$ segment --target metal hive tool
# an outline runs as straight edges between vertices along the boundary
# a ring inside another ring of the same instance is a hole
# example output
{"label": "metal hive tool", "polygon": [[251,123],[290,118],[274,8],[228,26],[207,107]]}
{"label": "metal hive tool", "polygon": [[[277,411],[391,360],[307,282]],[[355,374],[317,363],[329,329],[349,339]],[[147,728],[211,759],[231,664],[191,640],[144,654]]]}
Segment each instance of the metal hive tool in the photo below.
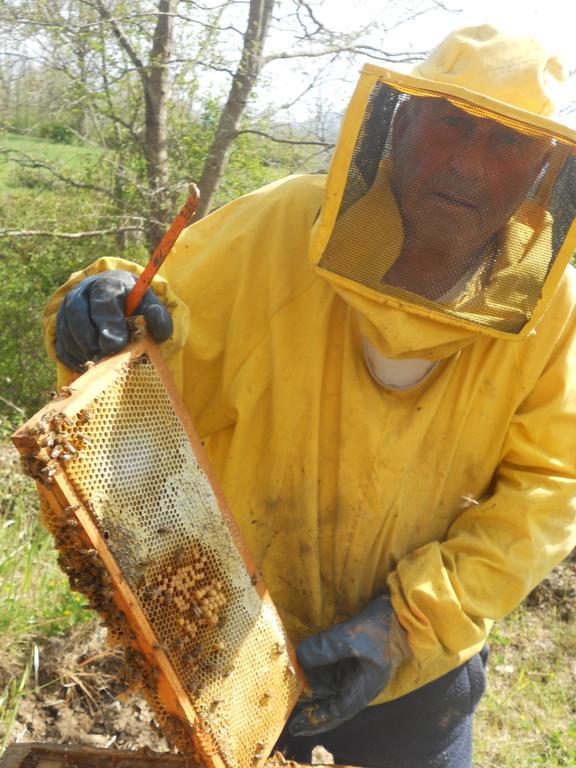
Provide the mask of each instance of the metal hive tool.
{"label": "metal hive tool", "polygon": [[110,642],[124,646],[130,688],[143,690],[166,737],[194,764],[218,768],[256,767],[266,760],[302,689],[302,681],[293,652],[273,604],[243,544],[197,438],[155,346],[146,340],[133,343],[128,350],[91,368],[14,434],[13,439],[21,455],[25,471],[36,479],[43,503],[43,521],[54,537],[61,566],[69,576],[72,587],[83,592],[107,624]]}

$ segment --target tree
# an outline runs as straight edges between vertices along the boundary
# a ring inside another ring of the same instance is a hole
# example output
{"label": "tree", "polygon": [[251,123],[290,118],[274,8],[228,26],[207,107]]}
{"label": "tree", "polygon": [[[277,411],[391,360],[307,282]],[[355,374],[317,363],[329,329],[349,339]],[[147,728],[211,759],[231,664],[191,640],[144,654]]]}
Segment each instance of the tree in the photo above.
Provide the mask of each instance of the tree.
{"label": "tree", "polygon": [[198,209],[198,217],[203,216],[209,209],[217,185],[222,175],[231,144],[238,134],[239,121],[245,111],[248,99],[256,84],[262,65],[262,57],[263,49],[268,33],[275,0],[250,0],[248,21],[243,38],[242,52],[238,66],[233,76],[229,93],[222,110],[213,140],[207,154],[199,183],[202,194]]}
{"label": "tree", "polygon": [[[330,67],[340,56],[381,55],[363,41],[367,28],[345,33],[333,31],[320,21],[311,5],[301,0],[249,0],[247,21],[242,20],[246,6],[236,0],[226,0],[216,5],[204,5],[193,0],[144,0],[137,8],[123,0],[5,0],[0,6],[0,25],[17,31],[21,50],[11,52],[28,60],[47,85],[59,117],[77,137],[97,144],[103,150],[102,163],[109,176],[98,183],[88,180],[100,202],[96,209],[118,222],[118,246],[126,247],[126,222],[136,222],[146,212],[149,246],[155,246],[173,215],[180,181],[186,181],[170,154],[170,146],[184,145],[183,123],[196,123],[205,108],[198,100],[217,106],[217,117],[210,130],[199,130],[203,140],[202,162],[194,167],[178,159],[187,172],[193,171],[202,193],[199,216],[211,209],[219,183],[225,173],[233,145],[247,131],[280,142],[302,142],[302,146],[326,148],[332,142],[301,127],[295,137],[293,129],[276,132],[263,129],[266,118],[251,116],[251,125],[245,125],[250,102],[264,67],[288,61],[326,62]],[[264,49],[272,28],[285,30],[290,23],[295,45],[264,55]],[[307,94],[318,82],[328,66],[308,66],[310,73],[301,91]],[[216,99],[204,95],[202,84],[207,74],[226,95]],[[179,124],[170,116],[175,104],[184,118]],[[226,86],[221,76],[230,77]]]}

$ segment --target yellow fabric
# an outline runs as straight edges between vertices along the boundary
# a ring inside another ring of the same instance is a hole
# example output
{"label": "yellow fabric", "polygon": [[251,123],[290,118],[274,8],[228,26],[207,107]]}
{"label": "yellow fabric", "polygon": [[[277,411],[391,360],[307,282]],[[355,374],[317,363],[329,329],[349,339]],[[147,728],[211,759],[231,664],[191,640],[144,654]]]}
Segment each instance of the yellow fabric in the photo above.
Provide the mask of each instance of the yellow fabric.
{"label": "yellow fabric", "polygon": [[541,116],[550,117],[557,113],[560,94],[568,79],[567,67],[556,56],[551,54],[537,41],[531,38],[509,35],[488,24],[464,28],[450,33],[431,53],[425,60],[413,69],[412,74],[432,81],[459,86]]}
{"label": "yellow fabric", "polygon": [[[576,544],[576,280],[570,267],[535,334],[519,343],[481,336],[468,341],[417,388],[401,392],[385,390],[373,380],[364,361],[359,313],[307,262],[308,239],[321,204],[325,182],[322,177],[296,177],[240,198],[184,231],[166,263],[164,275],[178,300],[189,309],[189,321],[178,323],[171,347],[182,370],[182,393],[241,530],[294,642],[353,615],[375,596],[389,589],[401,624],[407,632],[413,658],[403,664],[378,702],[397,697],[443,674],[473,655],[484,643],[492,621],[506,615]],[[50,343],[58,301],[55,297],[48,310],[47,331]],[[93,266],[91,272],[117,264],[108,259]]]}

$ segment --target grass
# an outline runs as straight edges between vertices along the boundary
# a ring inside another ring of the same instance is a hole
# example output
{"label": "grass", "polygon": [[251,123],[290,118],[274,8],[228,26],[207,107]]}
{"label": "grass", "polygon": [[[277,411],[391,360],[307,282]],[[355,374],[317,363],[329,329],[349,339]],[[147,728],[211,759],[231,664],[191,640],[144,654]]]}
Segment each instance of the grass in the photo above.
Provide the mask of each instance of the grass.
{"label": "grass", "polygon": [[38,671],[38,640],[52,636],[65,634],[86,618],[82,598],[70,591],[66,579],[58,567],[51,539],[38,523],[36,494],[32,482],[20,474],[15,452],[5,446],[0,446],[0,610],[0,748],[8,742],[22,698],[30,693],[30,685]]}
{"label": "grass", "polygon": [[554,572],[555,591],[541,605],[530,607],[522,606],[496,628],[490,639],[491,654],[487,693],[481,702],[476,719],[476,768],[523,768],[576,766],[576,645],[575,601],[576,563],[568,561]]}
{"label": "grass", "polygon": [[17,163],[15,159],[17,153],[23,156],[50,164],[69,173],[80,172],[85,168],[86,164],[95,165],[98,159],[98,152],[88,147],[83,147],[59,143],[45,139],[10,134],[0,135],[0,193],[6,195],[18,188],[51,188],[53,181],[48,173],[38,168],[26,168]]}
{"label": "grass", "polygon": [[33,482],[21,474],[13,451],[4,449],[4,455],[0,469],[0,484],[3,490],[0,515],[0,652],[27,642],[38,632],[55,633],[65,632],[71,622],[76,623],[83,615],[83,600],[69,590],[66,578],[59,569],[51,539],[38,522],[38,504]]}
{"label": "grass", "polygon": [[[572,560],[560,566],[526,603],[493,630],[490,640],[491,651],[487,692],[480,705],[475,722],[475,768],[558,768],[576,765],[576,561]],[[44,650],[49,639],[57,635],[74,643],[91,612],[84,611],[82,598],[70,592],[65,578],[58,567],[50,538],[37,523],[37,501],[33,483],[19,473],[15,452],[7,446],[0,446],[0,708],[0,753],[22,727],[18,720],[18,711],[27,699],[50,696],[54,680],[46,681]],[[59,659],[58,672],[65,684],[69,677],[76,679],[78,672],[67,672],[65,659]],[[82,743],[80,732],[75,742]]]}

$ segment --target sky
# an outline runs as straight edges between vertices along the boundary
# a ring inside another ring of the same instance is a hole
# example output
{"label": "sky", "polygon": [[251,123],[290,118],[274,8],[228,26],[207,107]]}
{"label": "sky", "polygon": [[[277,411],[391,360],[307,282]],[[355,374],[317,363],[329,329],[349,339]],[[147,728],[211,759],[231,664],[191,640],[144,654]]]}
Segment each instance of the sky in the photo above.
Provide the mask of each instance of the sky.
{"label": "sky", "polygon": [[417,48],[429,48],[439,41],[452,29],[472,24],[491,23],[504,27],[511,31],[533,33],[549,44],[561,46],[569,56],[574,46],[573,14],[569,0],[548,0],[537,2],[533,0],[447,0],[443,3],[438,0],[347,0],[346,4],[338,0],[325,0],[320,7],[325,18],[335,20],[344,29],[353,22],[378,20],[386,26],[388,16],[393,25],[395,19],[417,14],[413,20],[390,33],[388,40],[394,39],[401,43],[411,43]]}
{"label": "sky", "polygon": [[[366,24],[365,42],[381,50],[400,51],[428,51],[454,29],[465,26],[486,23],[492,23],[514,33],[526,33],[537,37],[555,53],[559,53],[566,62],[569,70],[576,69],[576,46],[570,0],[547,0],[543,3],[532,0],[345,0],[313,0],[311,6],[320,21],[343,32]],[[352,68],[344,63],[331,67],[330,76],[323,74],[318,81],[323,84],[298,107],[292,109],[291,114],[296,118],[311,108],[312,100],[320,98],[336,112],[341,110],[349,99],[363,61],[359,58]],[[299,63],[295,61],[291,67],[271,65],[266,69],[272,76],[264,100],[276,105],[287,103],[299,94],[299,89],[306,79],[306,67],[312,67],[312,62]],[[281,34],[275,33],[269,44],[268,50],[282,48],[283,41]],[[571,81],[569,101],[576,101],[576,73]],[[413,64],[394,67],[408,72]],[[409,22],[399,23],[408,17]]]}

